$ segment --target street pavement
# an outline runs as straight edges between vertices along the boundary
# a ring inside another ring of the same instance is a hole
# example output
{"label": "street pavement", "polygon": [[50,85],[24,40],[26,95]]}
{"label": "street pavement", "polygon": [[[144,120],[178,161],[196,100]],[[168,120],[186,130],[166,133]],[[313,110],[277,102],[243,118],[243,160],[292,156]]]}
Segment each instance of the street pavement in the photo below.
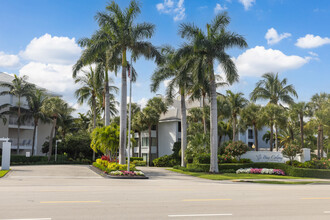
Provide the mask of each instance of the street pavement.
{"label": "street pavement", "polygon": [[230,220],[243,219],[262,220],[297,219],[301,220],[306,219],[330,219],[330,185],[325,184],[297,185],[275,185],[248,183],[235,183],[227,181],[213,181],[184,175],[168,171],[163,168],[141,168],[150,178],[146,180],[130,180],[102,178],[87,166],[75,165],[53,165],[51,166],[13,166],[12,171],[0,180],[0,220],[7,219],[18,219],[55,220],[60,219],[76,220],[140,219],[226,219]]}

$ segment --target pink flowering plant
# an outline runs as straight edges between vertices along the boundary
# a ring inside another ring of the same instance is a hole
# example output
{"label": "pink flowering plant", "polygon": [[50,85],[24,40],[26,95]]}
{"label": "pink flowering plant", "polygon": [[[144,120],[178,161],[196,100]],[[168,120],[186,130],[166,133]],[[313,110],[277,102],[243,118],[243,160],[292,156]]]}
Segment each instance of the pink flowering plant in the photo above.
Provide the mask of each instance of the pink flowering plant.
{"label": "pink flowering plant", "polygon": [[284,171],[280,169],[275,169],[259,168],[241,168],[236,171],[237,174],[260,174],[277,175],[285,175]]}
{"label": "pink flowering plant", "polygon": [[111,170],[110,175],[119,176],[144,176],[144,173],[141,171],[120,171],[116,170],[118,171],[112,171]]}

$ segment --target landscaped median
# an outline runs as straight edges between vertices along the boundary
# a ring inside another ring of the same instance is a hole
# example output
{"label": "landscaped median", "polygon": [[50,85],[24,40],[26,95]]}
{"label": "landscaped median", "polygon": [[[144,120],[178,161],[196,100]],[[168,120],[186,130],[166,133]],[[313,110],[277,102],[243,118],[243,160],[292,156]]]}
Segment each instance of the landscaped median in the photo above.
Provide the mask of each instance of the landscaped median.
{"label": "landscaped median", "polygon": [[10,170],[0,170],[0,178],[5,176],[9,171]]}
{"label": "landscaped median", "polygon": [[101,159],[97,159],[93,164],[91,168],[98,173],[106,177],[112,178],[125,179],[148,179],[143,172],[138,170],[135,168],[135,164],[131,164],[130,167],[130,171],[127,171],[127,165],[122,165],[115,162],[110,161],[108,158],[102,157]]}

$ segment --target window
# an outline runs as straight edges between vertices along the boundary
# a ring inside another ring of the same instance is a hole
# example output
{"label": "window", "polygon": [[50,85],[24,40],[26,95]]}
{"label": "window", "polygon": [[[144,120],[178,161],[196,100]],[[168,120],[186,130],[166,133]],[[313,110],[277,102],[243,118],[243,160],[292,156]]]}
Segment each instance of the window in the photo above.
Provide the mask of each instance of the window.
{"label": "window", "polygon": [[181,132],[181,122],[178,122],[178,132]]}
{"label": "window", "polygon": [[143,137],[142,140],[142,146],[149,146],[149,138],[147,137]]}
{"label": "window", "polygon": [[157,138],[151,138],[151,145],[153,146],[157,146]]}
{"label": "window", "polygon": [[151,130],[156,130],[156,125],[152,125]]}
{"label": "window", "polygon": [[252,129],[248,129],[248,139],[253,139],[254,138],[253,135],[253,130]]}
{"label": "window", "polygon": [[248,142],[248,147],[252,148],[253,142]]}

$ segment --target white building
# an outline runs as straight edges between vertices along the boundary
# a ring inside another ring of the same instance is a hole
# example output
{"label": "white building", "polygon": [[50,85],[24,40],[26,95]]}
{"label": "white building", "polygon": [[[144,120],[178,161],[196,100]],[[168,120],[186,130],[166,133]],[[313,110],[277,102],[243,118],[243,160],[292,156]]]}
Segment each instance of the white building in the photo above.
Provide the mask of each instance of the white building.
{"label": "white building", "polygon": [[[181,140],[181,109],[180,100],[174,100],[173,104],[171,105],[166,113],[161,115],[159,122],[158,148],[158,156],[157,152],[156,126],[153,127],[151,133],[152,140],[151,151],[151,160],[165,155],[169,155],[173,153],[172,149],[174,143]],[[248,128],[245,133],[237,133],[237,139],[242,141],[251,147],[254,143],[254,133],[252,128]],[[149,138],[148,131],[143,131],[145,132],[141,132],[142,141],[141,146],[141,150],[143,159],[147,160],[149,152]],[[263,127],[262,129],[258,131],[258,142],[259,150],[269,150],[269,144],[262,140],[262,136],[266,133],[268,129],[267,127]],[[202,103],[199,101],[190,102],[192,101],[187,101],[186,104],[187,111],[192,108],[198,107],[202,107]],[[134,156],[138,156],[139,151],[138,138],[138,133],[135,133],[136,144],[134,148]],[[222,138],[222,142],[229,140],[228,136]]]}
{"label": "white building", "polygon": [[[17,116],[6,116],[7,120],[6,125],[0,119],[0,137],[9,138],[12,143],[12,154],[16,154],[17,148],[17,133],[18,129],[17,120]],[[32,119],[30,119],[22,123],[20,127],[20,145],[19,143],[20,154],[25,155],[26,152],[32,152],[32,143],[33,135],[34,123]],[[45,124],[39,121],[37,128],[36,133],[34,155],[43,155],[41,150],[42,148],[42,144],[46,141],[50,134],[51,128],[51,124]],[[7,104],[14,106],[18,104],[18,98],[14,96],[10,95],[0,96],[0,105]],[[0,82],[11,83],[14,78],[14,76],[10,74],[4,73],[0,73]],[[22,108],[27,108],[27,102],[24,97],[21,101]],[[0,92],[8,89],[4,87],[0,87]],[[2,144],[0,144],[0,148],[2,148]]]}

